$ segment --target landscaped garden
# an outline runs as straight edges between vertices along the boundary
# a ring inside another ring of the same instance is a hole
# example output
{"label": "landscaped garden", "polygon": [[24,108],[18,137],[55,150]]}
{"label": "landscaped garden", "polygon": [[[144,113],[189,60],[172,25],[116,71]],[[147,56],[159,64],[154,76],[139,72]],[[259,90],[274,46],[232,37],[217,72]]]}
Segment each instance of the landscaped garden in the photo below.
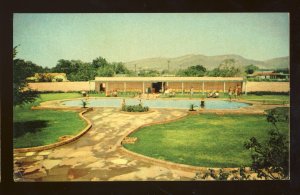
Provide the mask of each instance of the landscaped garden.
{"label": "landscaped garden", "polygon": [[21,106],[16,106],[14,109],[14,114],[13,118],[14,124],[14,148],[18,148],[39,146],[53,143],[57,142],[59,137],[66,135],[75,135],[81,131],[86,125],[86,123],[79,116],[77,112],[71,111],[65,111],[43,110],[31,110],[31,107],[34,106],[39,105],[40,102],[45,101],[61,99],[74,98],[82,97],[79,93],[50,93],[48,94],[41,94],[39,99],[38,97],[35,102]]}
{"label": "landscaped garden", "polygon": [[[125,148],[144,155],[173,162],[191,165],[209,167],[230,167],[249,166],[251,162],[250,152],[244,148],[244,142],[248,140],[252,137],[255,137],[261,141],[268,139],[268,132],[272,125],[268,123],[265,116],[261,115],[228,115],[206,114],[200,114],[198,115],[192,115],[178,121],[165,124],[156,125],[145,127],[131,134],[129,137],[137,137],[138,141],[134,144],[124,144]],[[288,136],[289,132],[289,126],[288,121],[277,122],[277,125],[281,132]],[[287,107],[279,110],[288,114]]]}
{"label": "landscaped garden", "polygon": [[[167,124],[146,127],[132,134],[133,137],[138,137],[138,141],[133,145],[125,145],[127,149],[152,157],[180,163],[199,166],[222,167],[234,167],[242,165],[249,165],[251,162],[250,152],[243,147],[243,143],[248,139],[254,136],[262,140],[267,139],[267,132],[270,128],[270,124],[266,122],[265,116],[245,115],[225,115],[203,114],[188,117],[179,121]],[[39,146],[54,143],[58,141],[59,137],[66,135],[77,135],[86,125],[85,121],[79,117],[78,112],[72,111],[36,110],[31,110],[31,106],[36,106],[43,101],[78,98],[82,97],[81,93],[43,93],[35,102],[14,108],[14,148],[18,148]],[[284,95],[265,95],[261,96],[255,95],[250,95],[246,96],[242,96],[242,99],[258,101],[272,99],[278,101],[288,101],[290,96]],[[278,124],[284,133],[288,134],[288,122],[281,122]],[[88,93],[90,97],[103,97],[103,94]],[[134,95],[132,93],[122,94],[126,97]]]}
{"label": "landscaped garden", "polygon": [[[70,93],[42,93],[33,103],[29,103],[22,106],[18,106],[14,107],[14,114],[13,118],[14,126],[14,148],[18,148],[31,147],[45,145],[57,142],[60,137],[66,135],[75,135],[79,133],[87,124],[79,117],[78,112],[72,111],[39,110],[31,110],[31,106],[38,106],[41,102],[53,100],[67,99],[78,98],[82,97],[82,94],[78,92],[72,92]],[[105,93],[92,93],[88,93],[89,97],[105,97]],[[119,95],[122,97],[130,97],[134,95],[134,93],[120,93]]]}

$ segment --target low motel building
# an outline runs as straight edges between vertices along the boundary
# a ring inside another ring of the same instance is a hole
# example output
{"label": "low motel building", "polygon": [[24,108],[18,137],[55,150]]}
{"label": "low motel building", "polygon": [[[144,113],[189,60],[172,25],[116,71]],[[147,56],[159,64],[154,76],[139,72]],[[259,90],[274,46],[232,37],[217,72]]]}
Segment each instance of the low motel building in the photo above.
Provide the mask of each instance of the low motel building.
{"label": "low motel building", "polygon": [[203,93],[212,91],[227,92],[230,87],[234,88],[239,85],[242,89],[243,92],[247,93],[247,84],[243,77],[95,77],[95,90],[98,92],[116,91],[121,92],[139,92],[144,94],[148,92],[155,93],[163,93],[167,89],[171,89],[176,92],[179,93],[189,92],[192,87],[194,92],[201,92]]}

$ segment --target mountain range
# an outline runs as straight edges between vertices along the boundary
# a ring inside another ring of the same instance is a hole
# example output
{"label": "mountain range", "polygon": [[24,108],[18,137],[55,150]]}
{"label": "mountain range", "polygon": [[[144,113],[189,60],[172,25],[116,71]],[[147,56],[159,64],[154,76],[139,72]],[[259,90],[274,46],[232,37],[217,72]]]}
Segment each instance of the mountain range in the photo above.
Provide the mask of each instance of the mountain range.
{"label": "mountain range", "polygon": [[135,65],[137,70],[144,69],[152,69],[162,71],[160,70],[168,69],[168,65],[170,70],[184,69],[190,66],[197,65],[203,65],[206,69],[211,70],[217,67],[226,59],[234,59],[237,66],[246,66],[252,64],[262,69],[266,69],[289,68],[289,56],[284,57],[274,58],[268,60],[262,61],[250,59],[245,58],[239,55],[231,54],[227,55],[207,56],[199,54],[191,54],[173,58],[160,57],[154,58],[149,58],[132,61],[125,63],[126,67],[131,70],[135,70]]}

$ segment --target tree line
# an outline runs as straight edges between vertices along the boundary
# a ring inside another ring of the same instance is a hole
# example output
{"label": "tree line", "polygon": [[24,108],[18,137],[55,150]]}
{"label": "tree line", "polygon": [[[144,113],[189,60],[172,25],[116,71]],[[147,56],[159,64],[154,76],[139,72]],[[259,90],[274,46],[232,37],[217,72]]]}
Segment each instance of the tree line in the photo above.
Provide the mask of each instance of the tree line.
{"label": "tree line", "polygon": [[[105,58],[99,57],[90,62],[84,62],[80,60],[69,60],[61,59],[57,62],[56,66],[52,68],[44,67],[38,65],[30,61],[26,61],[22,59],[14,59],[14,66],[21,67],[26,71],[26,77],[32,77],[36,73],[66,73],[67,79],[71,81],[84,81],[93,80],[96,76],[100,76],[111,77],[117,74],[132,74],[125,66],[122,62],[113,62],[111,63],[107,62]],[[51,78],[46,74],[40,77],[39,81],[43,82],[44,81],[51,81]]]}
{"label": "tree line", "polygon": [[[137,72],[130,70],[121,62],[115,62],[109,63],[105,58],[101,57],[97,57],[91,62],[84,62],[80,60],[70,60],[60,59],[55,66],[51,68],[45,67],[40,66],[30,61],[26,61],[22,59],[17,58],[13,60],[15,66],[22,69],[21,73],[27,77],[25,78],[32,77],[37,73],[65,73],[68,80],[71,81],[86,81],[93,80],[96,76],[103,77],[112,77],[119,74],[123,74],[127,76],[133,76],[148,77],[168,75],[172,75],[182,77],[201,77],[205,76],[218,77],[231,77],[244,76],[247,74],[251,74],[259,68],[253,65],[249,65],[245,67],[237,66],[234,59],[227,59],[222,62],[218,67],[211,70],[207,70],[203,65],[199,65],[191,66],[185,69],[181,69],[174,71],[163,70],[161,71],[150,69],[142,69]],[[52,78],[50,74],[38,74],[37,80],[40,82],[51,82],[53,78]]]}
{"label": "tree line", "polygon": [[177,71],[176,76],[188,76],[201,77],[205,76],[216,77],[231,77],[244,76],[247,74],[251,74],[255,71],[259,69],[258,67],[251,64],[244,67],[238,66],[236,65],[236,61],[233,59],[226,59],[220,63],[218,67],[213,69],[214,70],[208,70],[202,65],[197,65],[188,67],[188,68]]}

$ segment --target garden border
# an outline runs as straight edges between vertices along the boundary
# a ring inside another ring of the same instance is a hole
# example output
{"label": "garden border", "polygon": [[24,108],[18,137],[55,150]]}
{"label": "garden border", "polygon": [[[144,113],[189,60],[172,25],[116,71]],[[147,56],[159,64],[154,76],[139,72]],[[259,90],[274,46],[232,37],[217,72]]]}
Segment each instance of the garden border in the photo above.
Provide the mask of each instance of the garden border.
{"label": "garden border", "polygon": [[[87,126],[79,133],[73,137],[72,137],[68,139],[51,144],[46,145],[42,146],[33,147],[27,148],[18,148],[14,149],[14,153],[17,152],[21,153],[26,152],[36,152],[50,149],[70,143],[78,139],[82,136],[89,130],[91,129],[92,125],[91,121],[83,116],[86,112],[92,111],[94,109],[91,107],[80,112],[79,115],[81,118],[87,122]],[[40,109],[45,109],[43,108],[37,108]],[[52,108],[47,108],[50,109]],[[64,110],[66,109],[61,109]],[[54,109],[53,107],[52,109]]]}

